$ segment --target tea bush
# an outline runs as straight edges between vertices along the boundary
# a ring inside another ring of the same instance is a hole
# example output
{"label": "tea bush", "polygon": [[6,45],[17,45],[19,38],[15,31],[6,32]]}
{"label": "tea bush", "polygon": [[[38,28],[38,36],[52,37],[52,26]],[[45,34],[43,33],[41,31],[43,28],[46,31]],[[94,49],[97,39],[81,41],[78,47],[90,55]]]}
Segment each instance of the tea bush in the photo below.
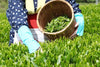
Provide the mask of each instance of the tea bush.
{"label": "tea bush", "polygon": [[59,38],[54,41],[49,42],[41,43],[40,44],[42,48],[43,52],[39,51],[38,51],[34,54],[29,54],[26,46],[21,44],[17,45],[13,44],[10,46],[8,46],[9,36],[9,31],[11,27],[10,26],[5,13],[0,13],[0,67],[69,67],[67,66],[72,67],[100,67],[100,4],[97,5],[91,4],[87,5],[81,5],[80,8],[81,9],[84,16],[85,21],[85,25],[84,34],[82,37],[77,37],[73,40],[68,39],[64,37]]}
{"label": "tea bush", "polygon": [[65,28],[69,23],[71,19],[69,18],[65,15],[66,16],[59,16],[55,18],[54,18],[49,22],[47,24],[45,28],[46,33],[47,32],[52,32],[50,33],[54,32],[57,32]]}

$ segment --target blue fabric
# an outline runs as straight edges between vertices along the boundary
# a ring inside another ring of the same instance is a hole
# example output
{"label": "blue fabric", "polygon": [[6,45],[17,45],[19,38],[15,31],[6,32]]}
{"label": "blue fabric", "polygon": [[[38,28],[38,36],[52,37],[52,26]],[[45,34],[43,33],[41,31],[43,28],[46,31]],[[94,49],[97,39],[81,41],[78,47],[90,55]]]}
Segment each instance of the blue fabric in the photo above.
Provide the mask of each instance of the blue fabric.
{"label": "blue fabric", "polygon": [[10,47],[11,43],[15,42],[13,41],[14,35],[15,33],[13,28],[11,28],[10,32],[10,36],[9,45]]}
{"label": "blue fabric", "polygon": [[14,35],[14,30],[17,32],[19,28],[23,25],[24,25],[28,26],[27,17],[27,10],[24,8],[25,2],[21,0],[8,0],[8,4],[9,2],[8,7],[8,8],[6,12],[6,15],[11,26],[12,27],[10,31],[10,37],[9,44],[10,46],[12,42],[13,44],[14,39],[13,41]]}
{"label": "blue fabric", "polygon": [[19,28],[23,25],[27,25],[28,27],[27,16],[27,11],[24,7],[24,2],[21,0],[8,0],[9,3],[8,8],[6,14],[8,19],[11,26],[14,30],[18,31]]}
{"label": "blue fabric", "polygon": [[70,3],[73,8],[74,12],[74,13],[78,13],[82,11],[79,9],[79,4],[75,2],[77,1],[74,0],[65,0]]}
{"label": "blue fabric", "polygon": [[34,7],[35,13],[37,9],[37,2],[38,4],[37,0],[34,0],[34,5],[35,9]]}
{"label": "blue fabric", "polygon": [[27,26],[23,25],[25,26],[21,26],[18,31],[18,34],[23,42],[28,48],[29,49],[29,53],[34,53],[40,46],[40,44],[35,40],[34,39],[32,34],[30,30]]}
{"label": "blue fabric", "polygon": [[46,0],[45,3],[49,2],[51,0]]}
{"label": "blue fabric", "polygon": [[77,35],[82,36],[84,32],[84,18],[82,14],[80,13],[76,13],[75,16],[76,21],[79,25],[77,31]]}

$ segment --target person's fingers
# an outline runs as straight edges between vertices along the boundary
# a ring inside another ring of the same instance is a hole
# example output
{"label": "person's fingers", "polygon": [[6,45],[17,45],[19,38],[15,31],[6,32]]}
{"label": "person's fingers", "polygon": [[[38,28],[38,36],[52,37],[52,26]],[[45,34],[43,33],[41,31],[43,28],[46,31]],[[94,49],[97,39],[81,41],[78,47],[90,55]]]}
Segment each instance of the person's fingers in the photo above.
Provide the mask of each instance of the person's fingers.
{"label": "person's fingers", "polygon": [[79,25],[79,23],[76,23],[75,26],[76,29]]}
{"label": "person's fingers", "polygon": [[74,32],[70,37],[70,39],[72,39],[76,37],[77,35],[76,36],[77,30],[76,28]]}
{"label": "person's fingers", "polygon": [[79,25],[77,32],[77,35],[82,36],[84,31],[84,25],[80,24],[82,25]]}

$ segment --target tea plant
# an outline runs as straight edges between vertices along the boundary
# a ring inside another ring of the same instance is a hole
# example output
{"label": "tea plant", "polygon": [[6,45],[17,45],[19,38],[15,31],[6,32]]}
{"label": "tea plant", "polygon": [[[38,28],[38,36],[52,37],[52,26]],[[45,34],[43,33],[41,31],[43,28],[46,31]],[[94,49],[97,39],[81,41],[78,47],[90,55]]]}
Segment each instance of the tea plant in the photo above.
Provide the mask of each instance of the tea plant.
{"label": "tea plant", "polygon": [[71,19],[69,18],[65,15],[66,16],[60,16],[52,19],[51,22],[48,22],[45,28],[45,31],[48,32],[56,32],[61,30],[65,27],[67,26]]}
{"label": "tea plant", "polygon": [[91,4],[87,5],[81,5],[80,8],[81,9],[84,16],[85,23],[84,34],[81,38],[80,36],[77,37],[73,40],[68,39],[64,37],[62,37],[53,41],[50,42],[48,41],[44,43],[40,43],[41,47],[43,51],[35,51],[37,52],[33,54],[29,54],[26,46],[21,44],[17,45],[15,44],[11,44],[11,46],[8,46],[9,36],[9,32],[11,27],[10,26],[5,13],[0,13],[0,67],[100,67],[100,4],[97,5]]}

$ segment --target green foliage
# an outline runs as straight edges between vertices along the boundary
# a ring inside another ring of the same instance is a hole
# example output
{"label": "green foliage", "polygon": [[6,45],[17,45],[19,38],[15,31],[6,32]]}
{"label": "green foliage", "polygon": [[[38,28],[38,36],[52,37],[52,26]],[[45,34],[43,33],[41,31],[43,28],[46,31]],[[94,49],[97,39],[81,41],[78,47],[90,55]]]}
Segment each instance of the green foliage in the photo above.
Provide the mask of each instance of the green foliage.
{"label": "green foliage", "polygon": [[6,12],[6,11],[8,7],[8,3],[3,0],[0,0],[0,12]]}
{"label": "green foliage", "polygon": [[7,42],[9,39],[9,32],[11,27],[10,26],[5,13],[0,13],[0,42]]}
{"label": "green foliage", "polygon": [[8,21],[7,20],[5,13],[0,13],[0,67],[34,67],[32,66],[37,67],[70,67],[100,67],[100,4],[98,5],[91,4],[87,5],[81,5],[80,8],[81,9],[84,16],[85,23],[84,34],[81,38],[80,36],[77,37],[73,40],[68,39],[64,37],[62,37],[59,39],[57,39],[54,41],[49,42],[41,43],[40,44],[42,48],[43,52],[39,51],[38,51],[34,54],[29,54],[26,46],[21,44],[17,45],[12,44],[11,46],[8,46],[9,36],[9,31],[11,27],[10,26]]}
{"label": "green foliage", "polygon": [[76,0],[76,2],[82,2],[89,3],[93,3],[97,0]]}
{"label": "green foliage", "polygon": [[61,30],[67,26],[71,19],[69,18],[65,15],[66,16],[59,16],[55,18],[54,18],[49,22],[47,24],[45,28],[46,33],[47,32],[52,32],[50,33],[55,32],[56,32]]}

